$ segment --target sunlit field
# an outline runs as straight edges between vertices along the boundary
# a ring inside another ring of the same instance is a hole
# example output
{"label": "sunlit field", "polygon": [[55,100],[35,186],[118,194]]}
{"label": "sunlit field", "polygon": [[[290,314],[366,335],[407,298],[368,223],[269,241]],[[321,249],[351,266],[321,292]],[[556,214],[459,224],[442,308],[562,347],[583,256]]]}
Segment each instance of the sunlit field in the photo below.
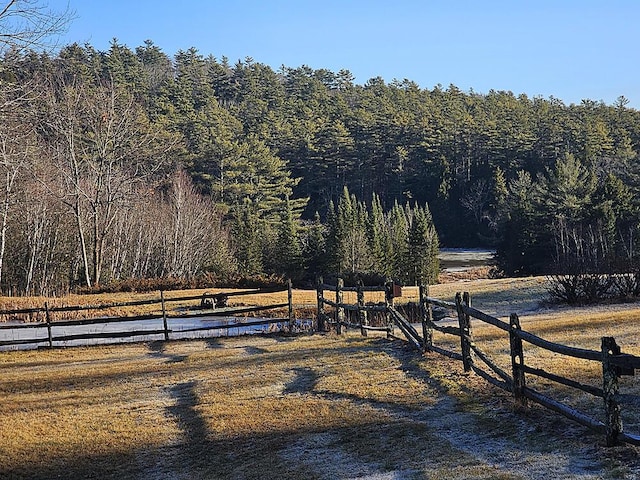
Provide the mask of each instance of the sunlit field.
{"label": "sunlit field", "polygon": [[[274,478],[291,479],[376,478],[438,479],[461,478],[634,478],[640,473],[635,446],[605,448],[603,437],[537,406],[516,408],[510,394],[492,387],[476,375],[463,373],[460,363],[434,353],[420,354],[403,343],[372,334],[366,338],[351,330],[345,335],[327,334],[230,338],[0,353],[0,478],[98,478],[199,479]],[[514,281],[503,279],[432,286],[430,295],[450,301],[456,290],[470,290],[475,307],[506,315],[510,307],[526,306],[522,327],[552,341],[598,350],[602,335],[614,335],[624,352],[640,354],[637,311],[634,305],[581,309],[551,308],[525,296],[527,288],[536,299],[542,287],[539,280]],[[601,381],[598,363],[568,360],[525,346],[526,363],[594,385]],[[508,368],[508,342],[504,333],[474,321],[473,332],[476,344]],[[602,403],[528,377],[530,385],[597,416]],[[623,418],[627,431],[639,434],[638,415],[624,406]],[[294,291],[294,304],[314,304],[315,292]],[[456,350],[459,339],[436,334],[434,344]],[[639,394],[635,377],[622,378],[623,393]],[[404,289],[402,302],[417,297],[417,290]]]}

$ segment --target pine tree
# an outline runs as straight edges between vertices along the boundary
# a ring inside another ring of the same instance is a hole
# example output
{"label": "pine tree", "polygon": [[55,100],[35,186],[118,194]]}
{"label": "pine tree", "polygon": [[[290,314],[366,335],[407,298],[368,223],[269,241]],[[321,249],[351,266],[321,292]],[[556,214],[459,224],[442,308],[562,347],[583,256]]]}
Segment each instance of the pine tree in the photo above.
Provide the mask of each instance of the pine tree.
{"label": "pine tree", "polygon": [[314,219],[305,229],[302,238],[302,252],[305,265],[304,265],[307,275],[310,279],[314,279],[325,271],[327,271],[327,242],[326,237],[328,228],[322,224],[319,213],[315,211]]}
{"label": "pine tree", "polygon": [[439,268],[438,260],[437,256],[438,244],[437,236],[432,221],[430,212],[427,205],[423,208],[416,206],[413,210],[413,214],[408,234],[408,245],[407,258],[405,264],[409,265],[408,272],[409,283],[416,285],[424,283],[429,284],[436,282]]}
{"label": "pine tree", "polygon": [[411,268],[407,263],[407,259],[409,255],[408,236],[409,219],[406,216],[405,209],[396,202],[388,215],[389,235],[391,250],[390,254],[391,274],[394,279],[404,283],[408,281],[409,275],[408,273]]}
{"label": "pine tree", "polygon": [[388,267],[388,230],[386,225],[384,212],[378,195],[374,193],[372,198],[371,211],[367,227],[368,238],[368,242],[372,264],[372,270],[387,276],[391,273]]}
{"label": "pine tree", "polygon": [[236,206],[234,210],[234,217],[232,229],[236,257],[238,261],[241,273],[248,275],[254,275],[264,272],[262,259],[263,241],[265,232],[261,225],[255,206],[250,200],[246,200],[243,204]]}
{"label": "pine tree", "polygon": [[327,212],[326,227],[327,225],[326,243],[326,262],[325,264],[328,271],[336,272],[340,273],[340,246],[342,234],[340,225],[338,221],[336,209],[333,200],[331,200],[328,207]]}
{"label": "pine tree", "polygon": [[276,272],[283,274],[287,277],[295,281],[299,280],[302,276],[303,264],[302,251],[298,231],[298,227],[293,215],[292,205],[287,196],[285,203],[280,222],[277,228],[277,238],[275,246],[273,250],[273,260]]}

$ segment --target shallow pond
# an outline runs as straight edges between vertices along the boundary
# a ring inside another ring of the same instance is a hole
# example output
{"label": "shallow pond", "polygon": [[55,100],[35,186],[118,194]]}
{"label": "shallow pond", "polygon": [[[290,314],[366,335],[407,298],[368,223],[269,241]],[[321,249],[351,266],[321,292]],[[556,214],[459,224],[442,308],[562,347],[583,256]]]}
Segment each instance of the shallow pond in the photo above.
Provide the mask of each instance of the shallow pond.
{"label": "shallow pond", "polygon": [[442,270],[450,272],[461,271],[476,267],[490,266],[494,263],[495,250],[476,248],[441,248],[438,256],[440,261],[440,266]]}

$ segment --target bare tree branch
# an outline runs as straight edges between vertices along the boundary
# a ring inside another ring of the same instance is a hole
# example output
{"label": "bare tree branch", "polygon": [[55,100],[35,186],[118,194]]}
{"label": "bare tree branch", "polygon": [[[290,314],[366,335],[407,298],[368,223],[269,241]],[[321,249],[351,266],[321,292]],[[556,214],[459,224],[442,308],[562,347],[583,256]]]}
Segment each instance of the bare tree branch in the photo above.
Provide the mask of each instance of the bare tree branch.
{"label": "bare tree branch", "polygon": [[65,32],[74,15],[68,4],[63,11],[54,11],[49,9],[47,3],[39,0],[1,0],[0,5],[0,55],[10,50],[17,51],[28,49],[41,49],[52,48],[56,47],[56,37]]}

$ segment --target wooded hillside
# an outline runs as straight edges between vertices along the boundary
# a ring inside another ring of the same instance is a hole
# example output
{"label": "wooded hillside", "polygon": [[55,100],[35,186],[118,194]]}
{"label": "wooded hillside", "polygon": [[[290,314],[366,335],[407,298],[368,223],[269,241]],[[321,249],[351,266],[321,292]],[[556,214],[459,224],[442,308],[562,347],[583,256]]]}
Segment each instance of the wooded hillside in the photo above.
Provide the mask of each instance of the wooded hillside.
{"label": "wooded hillside", "polygon": [[[417,282],[414,265],[407,265],[406,251],[418,248],[432,256],[438,240],[445,246],[490,246],[498,249],[501,268],[508,273],[538,273],[565,268],[624,268],[636,259],[638,214],[640,115],[623,96],[612,106],[589,100],[570,106],[555,98],[533,98],[502,91],[464,92],[454,86],[422,88],[409,80],[387,83],[376,77],[359,86],[348,71],[316,70],[306,66],[275,69],[249,58],[235,63],[202,55],[195,49],[178,52],[172,59],[150,41],[134,49],[114,41],[106,53],[75,44],[64,47],[54,56],[26,51],[7,51],[0,63],[0,166],[2,170],[0,281],[4,290],[39,292],[135,277],[193,277],[208,272],[220,278],[237,274],[285,274],[301,279],[323,271],[377,273]],[[419,276],[433,278],[433,263]]]}

